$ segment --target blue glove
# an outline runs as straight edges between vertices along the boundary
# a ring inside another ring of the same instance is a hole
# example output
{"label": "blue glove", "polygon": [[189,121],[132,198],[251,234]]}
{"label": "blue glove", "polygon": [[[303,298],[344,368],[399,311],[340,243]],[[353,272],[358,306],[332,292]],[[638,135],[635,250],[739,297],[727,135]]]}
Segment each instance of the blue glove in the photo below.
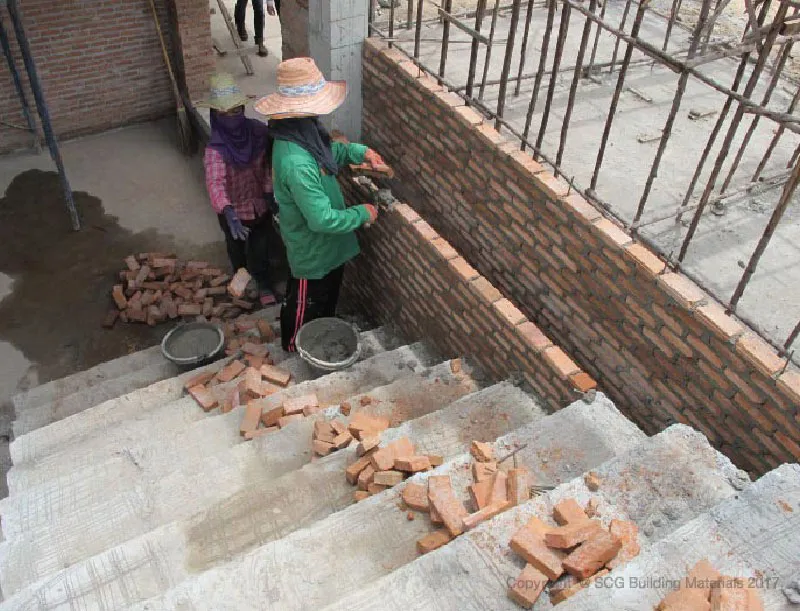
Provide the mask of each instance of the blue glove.
{"label": "blue glove", "polygon": [[227,206],[222,210],[228,224],[231,233],[234,239],[239,240],[246,241],[250,231],[249,228],[245,227],[237,216],[232,206]]}

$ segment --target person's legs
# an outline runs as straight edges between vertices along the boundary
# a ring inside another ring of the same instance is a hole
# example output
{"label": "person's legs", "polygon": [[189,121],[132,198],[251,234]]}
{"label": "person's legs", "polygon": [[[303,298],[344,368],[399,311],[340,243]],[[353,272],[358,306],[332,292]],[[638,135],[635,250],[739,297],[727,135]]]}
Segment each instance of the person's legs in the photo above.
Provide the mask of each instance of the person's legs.
{"label": "person's legs", "polygon": [[264,4],[264,0],[252,0],[254,17],[254,30],[255,28],[254,40],[255,44],[259,46],[259,54],[260,56],[265,49],[264,44],[264,27],[265,23]]}
{"label": "person's legs", "polygon": [[246,11],[248,0],[237,0],[235,5],[234,16],[237,31],[242,41],[246,41],[248,37],[245,22]]}
{"label": "person's legs", "polygon": [[278,17],[280,18],[280,11],[281,11],[280,7],[281,3],[281,0],[275,0],[276,12]]}
{"label": "person's legs", "polygon": [[335,317],[342,282],[344,273],[344,265],[330,272],[322,281],[326,282],[325,290],[326,296],[323,316],[328,317]]}
{"label": "person's legs", "polygon": [[281,330],[282,346],[285,351],[292,352],[297,351],[294,342],[297,334],[304,324],[318,318],[333,316],[335,312],[336,303],[342,278],[343,268],[338,268],[319,280],[310,280],[290,278],[288,283],[286,296],[281,311]]}
{"label": "person's legs", "polygon": [[226,219],[224,215],[218,215],[218,221],[225,237],[226,249],[234,272],[242,267],[247,267],[246,245],[243,241],[234,239],[231,233]]}
{"label": "person's legs", "polygon": [[[270,275],[269,252],[269,241],[271,220],[270,215],[266,214],[259,219],[244,223],[250,230],[246,245],[247,270],[256,281],[259,291],[262,296],[272,295],[272,280]],[[275,302],[274,297],[267,299],[263,305],[268,305]]]}

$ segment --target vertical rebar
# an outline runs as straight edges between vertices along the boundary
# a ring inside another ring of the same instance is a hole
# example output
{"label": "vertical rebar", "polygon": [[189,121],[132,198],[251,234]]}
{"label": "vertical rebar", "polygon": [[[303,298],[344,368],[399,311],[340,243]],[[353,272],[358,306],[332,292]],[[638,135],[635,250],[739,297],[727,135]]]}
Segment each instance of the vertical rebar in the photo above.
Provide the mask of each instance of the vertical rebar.
{"label": "vertical rebar", "polygon": [[[586,73],[587,77],[590,76],[593,71],[593,67],[598,47],[600,35],[603,30],[599,23],[597,26],[591,54]],[[600,21],[604,20],[609,0],[601,0]]]}
{"label": "vertical rebar", "polygon": [[662,46],[662,51],[666,52],[673,27],[676,20],[680,11],[682,4],[682,0],[673,0],[670,16],[667,25],[665,35],[664,42]]}
{"label": "vertical rebar", "polygon": [[408,4],[407,11],[407,20],[406,29],[409,30],[411,29],[414,13],[414,5],[413,0],[407,0]]}
{"label": "vertical rebar", "polygon": [[17,0],[7,0],[7,8],[12,23],[20,53],[28,75],[28,79],[51,156],[57,168],[65,200],[74,230],[78,231],[81,227],[72,192],[62,160],[56,136],[51,123],[48,107],[44,95],[29,42],[24,29],[22,16]]}
{"label": "vertical rebar", "polygon": [[[634,48],[633,43],[628,43],[626,49],[616,86],[610,105],[609,112],[604,128],[599,150],[596,159],[595,168],[590,183],[590,189],[594,191],[596,187],[603,160],[605,149],[607,144],[620,96],[623,88],[626,75],[632,56]],[[643,0],[638,7],[630,35],[633,39],[637,38],[646,9],[646,2]],[[621,40],[618,37],[617,44]]]}
{"label": "vertical rebar", "polygon": [[[760,121],[761,115],[755,115],[752,119],[751,123],[743,139],[720,190],[721,194],[725,193],[730,184],[748,145]],[[783,69],[790,55],[792,46],[792,42],[784,43],[782,52],[774,68],[773,74],[765,92],[761,104],[763,107],[767,107],[775,88],[780,80]]]}
{"label": "vertical rebar", "polygon": [[551,77],[539,131],[535,145],[537,150],[541,150],[541,147],[545,134],[556,87],[558,83],[558,73],[564,46],[569,32],[571,6],[566,2],[564,2],[560,19],[559,32],[555,49]]}
{"label": "vertical rebar", "polygon": [[499,90],[495,129],[499,131],[501,127],[509,75],[513,56],[515,41],[515,37],[518,24],[522,0],[514,0],[512,7],[512,11],[509,31],[506,43],[505,57],[501,74]]}
{"label": "vertical rebar", "polygon": [[[739,123],[744,112],[744,106],[740,103],[735,112],[707,184],[696,209],[678,256],[678,261],[682,262],[686,255],[687,251],[715,185],[724,161],[737,130]],[[761,73],[769,55],[780,28],[786,16],[789,4],[782,2],[778,7],[773,24],[764,40],[763,51],[758,58],[743,92],[743,97],[750,98],[758,82]]]}
{"label": "vertical rebar", "polygon": [[[685,209],[688,205],[703,169],[730,110],[734,100],[732,97],[728,96],[711,132],[686,192],[680,208]],[[738,92],[745,70],[749,64],[751,52],[746,52],[742,56],[731,86],[731,91]],[[762,24],[768,12],[771,0],[766,0],[763,4],[758,18],[759,28]],[[683,211],[676,216],[676,223],[682,221]],[[749,26],[745,30],[745,36],[749,30]]]}
{"label": "vertical rebar", "polygon": [[374,33],[374,18],[375,4],[376,0],[367,0],[368,4],[368,37],[371,37]]}
{"label": "vertical rebar", "polygon": [[788,350],[800,334],[800,320],[797,324],[787,338],[784,344],[784,349]]}
{"label": "vertical rebar", "polygon": [[396,0],[390,0],[390,15],[388,32],[389,42],[390,49],[393,45],[392,41],[394,37],[395,15],[395,6]]}
{"label": "vertical rebar", "polygon": [[483,99],[490,66],[492,49],[500,5],[500,0],[495,0],[494,8],[490,27],[489,40],[486,50],[481,85],[479,91],[479,99]]}
{"label": "vertical rebar", "polygon": [[23,116],[32,135],[34,147],[39,151],[40,147],[37,129],[22,83],[13,55],[5,28],[0,18],[0,45],[2,49],[21,105]]}
{"label": "vertical rebar", "polygon": [[[785,125],[781,124],[778,128],[771,141],[750,182],[756,182],[760,177],[771,156],[785,131]],[[787,114],[793,114],[798,102],[800,99],[800,85],[794,95],[787,109]]]}
{"label": "vertical rebar", "polygon": [[523,138],[522,149],[524,150],[526,145],[523,141],[527,141],[540,87],[546,68],[546,64],[550,39],[555,17],[556,5],[557,0],[546,0],[548,11],[546,26],[544,33],[540,57],[539,66],[535,78],[533,90],[526,117],[526,121],[523,133]]}
{"label": "vertical rebar", "polygon": [[[688,70],[684,69],[681,73],[668,117],[664,126],[657,151],[645,184],[633,221],[634,232],[644,211],[648,197],[658,172],[662,158],[667,146],[686,88],[689,76]],[[700,42],[700,35],[711,5],[711,0],[703,0],[699,19],[695,27],[688,51],[688,56],[693,57]]]}
{"label": "vertical rebar", "polygon": [[524,32],[521,46],[519,66],[517,79],[514,93],[515,97],[519,96],[520,92],[524,67],[526,59],[527,47],[529,37],[530,27],[534,5],[534,0],[529,0],[528,2]]}
{"label": "vertical rebar", "polygon": [[[631,6],[632,0],[626,0],[626,4],[624,8],[622,17],[620,23],[619,30],[624,32]],[[621,39],[617,37],[615,43],[609,68],[609,72],[613,72],[616,62]],[[641,3],[639,8],[641,9]]]}
{"label": "vertical rebar", "polygon": [[[581,80],[583,69],[583,62],[591,31],[592,21],[586,16],[580,44],[576,60],[574,73],[568,97],[567,104],[562,124],[559,146],[556,157],[555,169],[558,174],[566,144],[569,125],[579,82]],[[590,0],[588,10],[593,14],[596,8],[596,0]]]}
{"label": "vertical rebar", "polygon": [[[472,99],[475,74],[477,67],[477,61],[480,41],[473,36],[471,44],[470,61],[466,91],[466,95],[468,99]],[[486,0],[478,0],[475,18],[475,31],[480,34],[486,4]]]}
{"label": "vertical rebar", "polygon": [[[439,77],[444,79],[448,51],[450,27],[450,21],[445,18],[443,28],[443,38],[439,71]],[[445,12],[450,15],[452,8],[452,0],[445,0]]]}
{"label": "vertical rebar", "polygon": [[798,159],[799,156],[800,158],[800,145],[798,145],[795,149],[791,158],[789,162],[786,167],[788,168],[795,164],[795,163]]}
{"label": "vertical rebar", "polygon": [[420,55],[421,35],[422,26],[423,18],[423,0],[418,0],[417,7],[417,18],[415,26],[414,58],[418,60]]}
{"label": "vertical rebar", "polygon": [[761,258],[790,202],[800,180],[800,164],[796,164],[790,178],[785,185],[780,199],[760,239],[758,244],[747,265],[740,281],[730,301],[730,308],[734,311],[748,283],[754,273]]}

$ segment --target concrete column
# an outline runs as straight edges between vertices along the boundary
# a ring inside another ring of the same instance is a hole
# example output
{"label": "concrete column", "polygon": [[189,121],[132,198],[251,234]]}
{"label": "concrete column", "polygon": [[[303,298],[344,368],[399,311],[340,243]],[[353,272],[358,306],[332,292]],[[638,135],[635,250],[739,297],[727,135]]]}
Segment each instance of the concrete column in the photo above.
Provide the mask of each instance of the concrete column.
{"label": "concrete column", "polygon": [[348,96],[343,106],[322,121],[330,129],[336,129],[344,133],[350,141],[359,142],[361,135],[361,117],[362,113],[361,80],[362,44],[367,35],[368,0],[309,0],[309,23],[308,32],[310,53],[328,80],[345,80],[348,84]]}

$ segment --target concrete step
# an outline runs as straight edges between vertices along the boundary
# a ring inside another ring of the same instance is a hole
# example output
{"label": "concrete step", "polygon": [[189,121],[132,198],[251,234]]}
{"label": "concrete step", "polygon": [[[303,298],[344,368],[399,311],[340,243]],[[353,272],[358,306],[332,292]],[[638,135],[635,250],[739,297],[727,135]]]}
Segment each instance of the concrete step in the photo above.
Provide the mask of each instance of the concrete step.
{"label": "concrete step", "polygon": [[[182,386],[183,378],[163,382],[102,404],[66,420],[56,423],[21,438],[13,444],[15,454],[27,456],[36,455],[38,460],[15,463],[7,475],[9,497],[0,502],[0,514],[5,504],[22,491],[33,494],[35,488],[51,480],[67,476],[74,482],[79,470],[91,466],[98,466],[105,460],[122,454],[128,456],[131,462],[137,462],[136,454],[138,446],[151,444],[156,432],[158,438],[177,434],[195,422],[220,415],[217,409],[207,414],[200,409],[191,397],[185,396]],[[398,343],[391,334],[380,330],[361,333],[361,339],[365,347],[366,361],[385,353],[384,345],[391,347]],[[319,377],[321,372],[313,371],[299,356],[293,355],[280,362],[280,366],[293,374],[298,384]],[[216,363],[208,366],[213,369],[220,369],[226,363]],[[43,455],[43,447],[52,447],[53,451]],[[278,347],[276,354],[284,354]],[[234,386],[233,382],[223,386]]]}
{"label": "concrete step", "polygon": [[[305,527],[352,504],[353,487],[346,483],[343,470],[355,457],[354,448],[347,448],[275,479],[269,475],[242,483],[240,474],[229,474],[231,461],[223,461],[216,481],[225,491],[224,499],[182,520],[170,523],[50,576],[18,593],[8,604],[7,608],[22,608],[37,601],[48,609],[67,608],[71,605],[84,609],[122,609],[163,592],[166,584],[175,584],[236,555]],[[472,439],[487,441],[543,416],[542,410],[532,399],[510,384],[499,384],[463,397],[439,410],[404,423],[383,433],[384,441],[407,435],[421,452],[437,453],[449,458],[464,451]],[[124,558],[127,570],[119,572],[119,558]]]}
{"label": "concrete step", "polygon": [[[594,611],[598,609],[613,609],[621,611],[651,610],[699,560],[706,559],[724,575],[746,577],[758,590],[767,611],[798,609],[791,605],[782,591],[800,572],[800,464],[785,464],[765,475],[735,497],[727,499],[656,543],[632,561],[614,571],[611,575],[621,587],[610,589],[588,588],[558,606],[559,611]],[[646,588],[634,586],[649,581],[654,585]]]}
{"label": "concrete step", "polygon": [[[117,455],[97,465],[92,461],[81,471],[33,490],[30,495],[16,496],[3,504],[3,529],[7,540],[0,547],[0,586],[9,594],[42,577],[173,520],[183,518],[206,505],[224,499],[229,487],[253,485],[257,474],[268,480],[309,461],[312,417],[255,442],[243,443],[238,431],[243,408],[227,414],[202,420],[165,437],[159,422],[151,423],[158,436],[124,456]],[[269,400],[279,403],[284,398],[315,390],[323,404],[337,405],[345,399],[360,400],[351,393],[367,390],[374,403],[357,409],[390,415],[401,422],[436,409],[479,388],[468,375],[453,376],[448,363],[416,376],[408,366],[418,368],[424,348],[417,346],[378,355],[344,372],[339,372],[286,389]],[[396,384],[373,389],[372,384],[395,380]]]}
{"label": "concrete step", "polygon": [[[40,385],[13,397],[16,419],[13,425],[14,436],[18,437],[108,400],[121,396],[134,390],[177,375],[182,371],[164,358],[158,345],[98,365],[88,370]],[[279,309],[272,307],[260,310],[243,318],[275,320]]]}
{"label": "concrete step", "polygon": [[[589,492],[581,476],[559,486],[554,491],[499,515],[441,548],[417,559],[387,576],[364,586],[325,608],[329,610],[380,609],[384,611],[407,609],[411,600],[416,608],[434,608],[448,610],[519,609],[507,596],[507,586],[522,570],[525,562],[507,547],[511,536],[534,515],[552,524],[552,507],[565,498],[575,498],[582,506],[592,497],[598,498],[601,518],[605,523],[614,518],[631,520],[638,523],[642,548],[667,535],[748,485],[749,480],[724,457],[710,446],[703,435],[684,425],[675,425],[593,469],[603,482],[597,492]],[[533,608],[550,609],[549,598],[543,595]],[[602,605],[591,609],[614,609],[618,607]],[[573,432],[565,427],[561,434]]]}
{"label": "concrete step", "polygon": [[[324,606],[414,560],[416,556],[415,541],[432,530],[425,519],[408,521],[400,505],[401,484],[336,513],[314,524],[183,582],[163,595],[131,608],[136,609],[286,609],[309,609]],[[556,483],[570,479],[641,442],[646,436],[618,412],[608,400],[599,394],[592,405],[580,402],[500,438],[494,445],[499,455],[524,443],[529,445],[517,455],[519,463],[530,466],[541,479]],[[412,479],[422,481],[432,474],[450,473],[458,490],[464,489],[470,478],[470,457],[463,453],[430,473],[419,474]],[[416,608],[436,608],[436,604]]]}
{"label": "concrete step", "polygon": [[[184,394],[183,385],[184,381],[202,371],[216,371],[227,364],[230,359],[223,359],[207,366],[177,375],[112,399],[19,437],[10,444],[10,453],[14,465],[18,467],[84,444],[93,436],[103,436],[126,420],[141,419],[148,409],[161,407],[170,401],[180,399]],[[295,382],[318,377],[321,372],[313,370],[299,356],[283,352],[279,343],[268,344],[272,358],[275,362],[293,374]],[[399,347],[402,342],[387,329],[381,328],[359,334],[363,349],[363,358],[368,358],[376,354]]]}

